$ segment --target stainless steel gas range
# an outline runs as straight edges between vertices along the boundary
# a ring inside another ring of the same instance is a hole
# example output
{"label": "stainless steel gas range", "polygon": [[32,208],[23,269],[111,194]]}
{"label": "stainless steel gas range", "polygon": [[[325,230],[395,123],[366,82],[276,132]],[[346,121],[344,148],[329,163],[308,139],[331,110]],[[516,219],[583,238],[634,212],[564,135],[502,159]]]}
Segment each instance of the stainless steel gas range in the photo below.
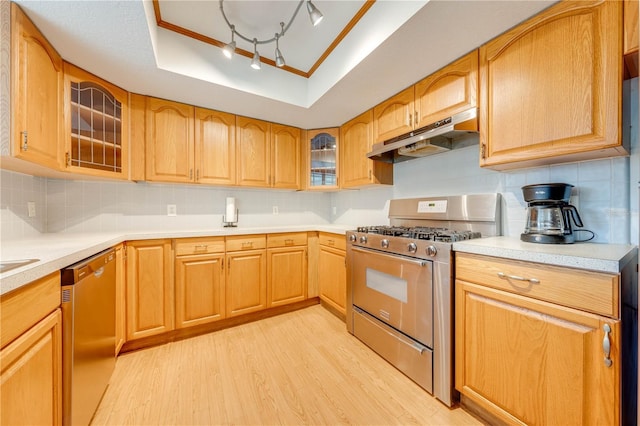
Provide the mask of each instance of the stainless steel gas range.
{"label": "stainless steel gas range", "polygon": [[452,242],[463,240],[500,235],[500,194],[479,194],[471,195],[391,200],[389,210],[390,226],[365,226],[347,232],[347,327],[349,331],[422,387],[450,407],[455,401],[453,382],[453,269]]}

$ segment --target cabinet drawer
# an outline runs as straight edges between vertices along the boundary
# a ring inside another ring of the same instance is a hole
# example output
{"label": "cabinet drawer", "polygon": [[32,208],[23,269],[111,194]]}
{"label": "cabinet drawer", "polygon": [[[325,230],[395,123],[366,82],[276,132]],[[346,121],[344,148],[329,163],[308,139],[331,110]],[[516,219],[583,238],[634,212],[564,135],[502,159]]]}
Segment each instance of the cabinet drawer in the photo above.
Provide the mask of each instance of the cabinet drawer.
{"label": "cabinet drawer", "polygon": [[249,250],[262,249],[266,248],[266,235],[247,235],[245,236],[238,236],[226,237],[226,252]]}
{"label": "cabinet drawer", "polygon": [[56,271],[31,283],[3,295],[0,299],[0,345],[3,347],[26,331],[47,315],[60,306],[61,302],[61,289],[60,272]]}
{"label": "cabinet drawer", "polygon": [[[566,306],[615,318],[619,318],[619,275],[600,273],[568,268],[461,253],[457,253],[455,271],[456,279],[479,284]],[[518,278],[534,279],[539,282],[519,280]]]}
{"label": "cabinet drawer", "polygon": [[180,239],[176,240],[175,247],[175,256],[198,254],[219,253],[225,252],[225,246],[224,237],[214,238],[206,237],[208,238]]}
{"label": "cabinet drawer", "polygon": [[267,236],[267,247],[272,248],[294,246],[302,246],[307,245],[307,232],[300,232],[298,233],[269,234]]}
{"label": "cabinet drawer", "polygon": [[324,233],[319,233],[319,241],[320,245],[332,247],[341,250],[346,250],[346,240],[344,236],[336,234]]}

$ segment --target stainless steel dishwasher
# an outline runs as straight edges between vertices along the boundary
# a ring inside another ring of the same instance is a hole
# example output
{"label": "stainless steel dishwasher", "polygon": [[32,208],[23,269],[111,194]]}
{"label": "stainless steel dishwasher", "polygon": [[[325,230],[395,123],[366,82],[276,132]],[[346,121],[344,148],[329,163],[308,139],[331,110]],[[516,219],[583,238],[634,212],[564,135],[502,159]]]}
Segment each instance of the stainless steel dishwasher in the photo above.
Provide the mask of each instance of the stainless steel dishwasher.
{"label": "stainless steel dishwasher", "polygon": [[116,276],[115,250],[109,249],[66,268],[62,270],[62,310],[63,332],[63,425],[88,425],[105,391],[115,366],[115,282]]}

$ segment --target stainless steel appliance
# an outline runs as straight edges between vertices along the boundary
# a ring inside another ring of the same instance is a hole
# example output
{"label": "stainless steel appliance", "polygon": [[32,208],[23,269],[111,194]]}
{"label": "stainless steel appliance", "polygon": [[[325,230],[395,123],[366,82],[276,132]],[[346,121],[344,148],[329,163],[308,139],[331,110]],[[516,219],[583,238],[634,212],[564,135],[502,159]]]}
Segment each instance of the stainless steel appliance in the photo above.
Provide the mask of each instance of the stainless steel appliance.
{"label": "stainless steel appliance", "polygon": [[[569,244],[579,241],[588,241],[594,237],[594,233],[589,230],[572,228],[572,222],[577,227],[584,227],[583,223],[577,209],[569,203],[572,185],[564,183],[550,183],[546,184],[527,185],[522,188],[524,199],[528,204],[525,230],[521,235],[521,240],[527,242],[554,244]],[[574,231],[590,232],[590,238],[576,240]]]}
{"label": "stainless steel appliance", "polygon": [[453,329],[452,242],[500,234],[500,194],[471,195],[391,200],[389,210],[390,226],[365,226],[347,232],[347,327],[349,331],[422,387],[450,407],[454,403],[453,372]]}
{"label": "stainless steel appliance", "polygon": [[62,310],[63,332],[63,425],[85,425],[89,424],[107,386],[115,365],[115,251],[110,249],[62,270]]}

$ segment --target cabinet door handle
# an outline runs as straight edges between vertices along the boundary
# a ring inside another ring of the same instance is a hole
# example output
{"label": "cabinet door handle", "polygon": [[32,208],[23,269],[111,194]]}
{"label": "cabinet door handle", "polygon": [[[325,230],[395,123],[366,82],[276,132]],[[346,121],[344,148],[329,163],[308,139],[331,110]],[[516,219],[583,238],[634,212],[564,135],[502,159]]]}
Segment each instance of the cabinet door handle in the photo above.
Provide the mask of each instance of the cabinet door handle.
{"label": "cabinet door handle", "polygon": [[609,336],[611,332],[611,328],[608,324],[604,324],[603,328],[604,332],[603,345],[604,359],[604,363],[606,367],[611,367],[613,363],[610,357],[611,347]]}
{"label": "cabinet door handle", "polygon": [[528,282],[532,284],[539,284],[540,282],[538,279],[534,278],[529,278],[512,275],[508,275],[503,273],[504,272],[498,272],[497,274],[499,278],[508,280],[512,280],[523,281]]}
{"label": "cabinet door handle", "polygon": [[419,117],[417,111],[414,111],[414,122],[416,127],[418,126],[419,122]]}
{"label": "cabinet door handle", "polygon": [[193,177],[193,169],[190,169],[189,174],[189,179],[191,180]]}
{"label": "cabinet door handle", "polygon": [[407,112],[408,122],[408,126],[411,127],[412,127],[412,114],[409,112]]}

